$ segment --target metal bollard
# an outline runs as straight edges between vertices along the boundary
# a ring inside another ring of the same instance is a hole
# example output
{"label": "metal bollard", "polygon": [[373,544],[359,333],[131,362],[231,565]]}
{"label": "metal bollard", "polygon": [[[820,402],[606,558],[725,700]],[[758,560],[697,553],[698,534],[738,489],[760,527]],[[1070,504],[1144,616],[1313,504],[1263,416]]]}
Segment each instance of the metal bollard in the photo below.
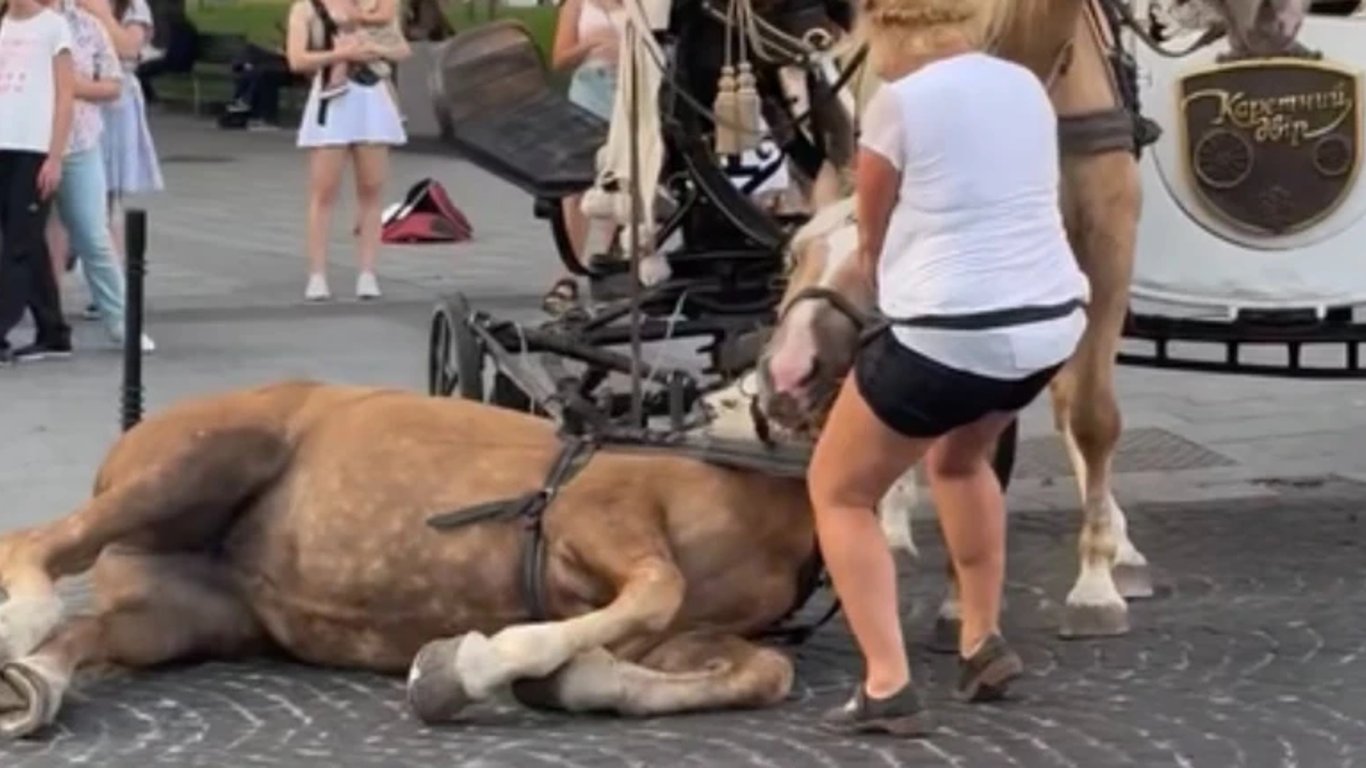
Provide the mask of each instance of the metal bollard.
{"label": "metal bollard", "polygon": [[130,209],[125,214],[126,291],[125,312],[125,328],[121,409],[122,429],[127,431],[140,422],[143,413],[142,346],[144,311],[144,291],[147,211],[140,209]]}

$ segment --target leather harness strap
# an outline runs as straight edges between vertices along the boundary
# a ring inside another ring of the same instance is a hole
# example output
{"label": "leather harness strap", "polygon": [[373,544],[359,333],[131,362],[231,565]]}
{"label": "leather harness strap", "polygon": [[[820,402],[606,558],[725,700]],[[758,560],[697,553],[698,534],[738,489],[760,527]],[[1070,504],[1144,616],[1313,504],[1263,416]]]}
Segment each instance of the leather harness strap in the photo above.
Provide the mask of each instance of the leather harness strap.
{"label": "leather harness strap", "polygon": [[522,588],[523,601],[533,621],[544,621],[550,618],[546,603],[544,569],[546,557],[543,524],[544,514],[559,492],[588,462],[599,446],[597,440],[576,436],[563,436],[559,453],[550,468],[540,489],[516,498],[492,501],[452,512],[436,515],[428,519],[428,525],[439,530],[448,530],[472,524],[497,520],[522,519],[527,537],[522,559]]}

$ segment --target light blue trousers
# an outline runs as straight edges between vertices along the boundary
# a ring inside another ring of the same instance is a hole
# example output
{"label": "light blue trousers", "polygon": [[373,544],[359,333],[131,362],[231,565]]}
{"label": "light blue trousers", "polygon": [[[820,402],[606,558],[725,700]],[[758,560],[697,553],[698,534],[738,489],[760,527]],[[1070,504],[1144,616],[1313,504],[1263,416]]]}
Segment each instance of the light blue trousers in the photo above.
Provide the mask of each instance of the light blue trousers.
{"label": "light blue trousers", "polygon": [[78,259],[101,319],[112,334],[121,338],[124,324],[126,287],[123,273],[118,263],[109,227],[106,174],[102,151],[98,145],[90,149],[69,154],[64,158],[62,179],[56,194],[56,210],[68,235],[71,249]]}

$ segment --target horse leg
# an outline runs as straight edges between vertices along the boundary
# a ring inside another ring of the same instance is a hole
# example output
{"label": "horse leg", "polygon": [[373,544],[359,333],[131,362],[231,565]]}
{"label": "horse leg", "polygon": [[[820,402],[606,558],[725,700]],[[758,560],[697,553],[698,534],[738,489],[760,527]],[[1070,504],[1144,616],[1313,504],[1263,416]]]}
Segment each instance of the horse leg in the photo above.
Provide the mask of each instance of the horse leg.
{"label": "horse leg", "polygon": [[1088,325],[1074,355],[1052,385],[1055,421],[1070,449],[1082,499],[1082,525],[1079,541],[1080,569],[1078,579],[1067,598],[1061,632],[1064,637],[1116,635],[1128,632],[1127,606],[1112,574],[1119,547],[1119,531],[1124,529],[1123,514],[1112,495],[1112,459],[1122,427],[1115,386],[1115,363],[1128,305],[1128,288],[1132,275],[1137,215],[1141,204],[1137,165],[1132,155],[1121,151],[1102,154],[1064,159],[1064,206],[1076,255],[1091,284]]}
{"label": "horse leg", "polygon": [[[1117,590],[1127,600],[1151,598],[1154,593],[1150,567],[1146,558],[1134,545],[1128,533],[1126,516],[1111,490],[1106,490],[1104,505],[1109,515],[1116,547],[1112,574]],[[1084,500],[1087,492],[1088,463],[1070,428],[1065,424],[1059,428],[1078,482],[1080,495]]]}
{"label": "horse leg", "polygon": [[82,667],[104,663],[143,668],[196,654],[227,656],[243,654],[264,645],[265,635],[245,604],[239,599],[224,568],[208,556],[199,554],[153,555],[111,552],[101,557],[94,570],[101,608],[98,614],[76,617],[66,622],[34,652],[0,666],[0,738],[20,738],[36,732],[55,721],[75,673]]}
{"label": "horse leg", "polygon": [[126,478],[115,478],[72,514],[46,525],[0,535],[0,583],[9,599],[0,606],[0,663],[20,658],[41,644],[60,621],[63,606],[55,590],[55,579],[88,570],[108,543],[121,540],[131,545],[164,550],[192,548],[218,533],[237,511],[239,505],[281,472],[289,457],[286,443],[269,430],[251,427],[185,430],[186,440],[177,450],[156,444],[166,439],[164,432],[131,433],[115,449],[114,459],[135,458],[142,461],[123,461],[139,467]]}
{"label": "horse leg", "polygon": [[891,486],[878,505],[878,514],[882,529],[893,551],[900,550],[910,557],[915,558],[919,556],[914,542],[911,519],[920,497],[917,474],[917,470],[913,468],[908,471]]}
{"label": "horse leg", "polygon": [[[413,660],[408,681],[408,700],[415,713],[427,723],[451,720],[471,702],[481,700],[520,678],[543,678],[583,652],[633,637],[661,634],[673,620],[683,601],[686,585],[684,577],[673,561],[656,515],[611,514],[610,506],[601,517],[572,520],[576,527],[561,542],[590,573],[612,586],[615,596],[606,607],[566,620],[521,624],[508,627],[488,637],[476,632],[428,643]],[[623,499],[617,503],[631,504],[633,500]]]}
{"label": "horse leg", "polygon": [[653,716],[722,709],[761,708],[775,705],[787,697],[795,677],[792,662],[780,652],[751,643],[736,636],[705,633],[681,635],[664,642],[636,662],[627,661],[600,647],[580,654],[546,678],[518,680],[513,687],[514,695],[523,705],[575,712],[609,712],[630,716]]}

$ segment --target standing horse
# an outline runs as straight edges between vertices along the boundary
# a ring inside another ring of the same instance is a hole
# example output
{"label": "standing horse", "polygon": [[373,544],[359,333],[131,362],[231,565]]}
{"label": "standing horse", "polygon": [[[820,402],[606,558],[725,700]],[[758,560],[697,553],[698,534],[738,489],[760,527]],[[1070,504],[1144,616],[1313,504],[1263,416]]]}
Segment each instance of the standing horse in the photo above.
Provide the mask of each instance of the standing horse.
{"label": "standing horse", "polygon": [[[1116,41],[1102,0],[1000,0],[1001,17],[992,52],[1028,67],[1046,83],[1058,113],[1062,161],[1061,208],[1073,250],[1091,285],[1087,329],[1074,355],[1052,384],[1051,394],[1056,426],[1065,443],[1076,474],[1082,503],[1078,577],[1066,600],[1061,629],[1063,637],[1109,636],[1129,631],[1126,600],[1152,596],[1149,563],[1129,538],[1125,516],[1113,494],[1111,464],[1122,426],[1115,385],[1116,358],[1128,307],[1141,198],[1137,152],[1138,118],[1134,104],[1126,98],[1125,74],[1115,64]],[[776,424],[806,430],[819,420],[853,362],[860,317],[874,311],[874,300],[856,275],[853,207],[847,199],[822,212],[826,223],[793,242],[793,271],[781,307],[783,320],[760,359],[761,408]],[[1219,13],[1241,47],[1263,53],[1274,45],[1289,51],[1303,11],[1302,0],[1211,0],[1211,9]],[[770,366],[780,357],[786,370],[807,370],[803,384],[775,392]],[[940,611],[942,633],[957,618],[956,590],[950,565],[950,588]]]}

